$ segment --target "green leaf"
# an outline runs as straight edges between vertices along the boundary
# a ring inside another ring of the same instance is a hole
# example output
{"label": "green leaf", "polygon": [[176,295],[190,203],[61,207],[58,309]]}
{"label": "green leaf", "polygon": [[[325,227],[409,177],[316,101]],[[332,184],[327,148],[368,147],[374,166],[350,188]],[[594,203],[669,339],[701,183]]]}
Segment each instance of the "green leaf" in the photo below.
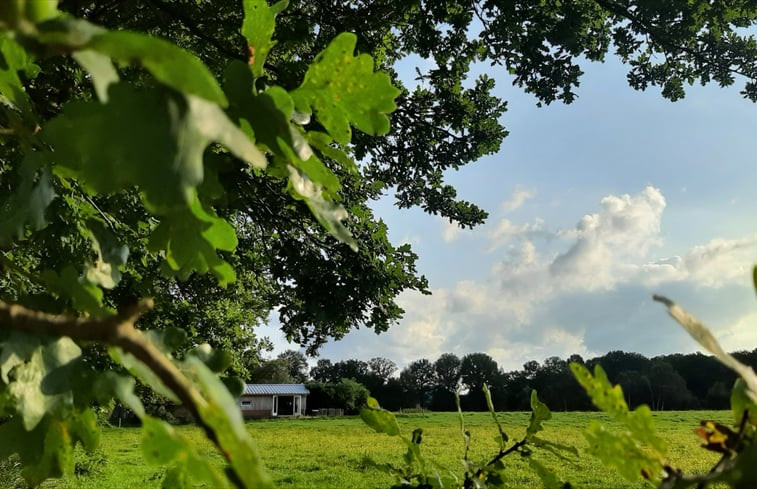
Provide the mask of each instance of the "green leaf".
{"label": "green leaf", "polygon": [[0,425],[0,459],[4,459],[13,454],[18,454],[23,466],[22,475],[30,486],[35,487],[49,477],[60,477],[65,474],[71,474],[73,467],[73,458],[72,441],[67,422],[47,417],[33,429],[28,432],[24,427],[20,418],[14,417]]}
{"label": "green leaf", "polygon": [[529,424],[527,428],[527,435],[531,436],[544,429],[541,422],[551,419],[551,413],[547,406],[542,402],[538,398],[536,389],[531,391],[530,403],[532,411]]}
{"label": "green leaf", "polygon": [[420,428],[416,428],[412,434],[412,439],[402,438],[408,449],[403,458],[405,462],[409,467],[415,465],[422,469],[425,465],[425,460],[421,454],[420,445],[422,438],[422,434],[423,430]]}
{"label": "green leaf", "polygon": [[500,447],[500,450],[504,450],[509,437],[503,429],[495,412],[492,400],[490,391],[487,385],[484,385],[482,389],[486,400],[488,410],[493,419],[498,430],[499,436],[497,437],[497,441]]}
{"label": "green leaf", "polygon": [[[561,482],[555,474],[553,470],[546,467],[532,457],[528,457],[528,461],[529,465],[539,477],[545,489],[562,489],[566,487],[565,483]],[[567,488],[572,487],[568,485]]]}
{"label": "green leaf", "polygon": [[100,431],[98,426],[97,415],[90,407],[84,410],[76,413],[68,418],[68,422],[69,430],[71,435],[72,443],[80,442],[85,450],[89,452],[93,451],[99,446],[100,436]]}
{"label": "green leaf", "polygon": [[[58,0],[15,0],[16,8],[23,11],[23,15],[25,19],[33,23],[38,23],[57,16],[61,13],[57,8]],[[13,0],[8,1],[10,4]]]}
{"label": "green leaf", "polygon": [[293,129],[289,121],[291,115],[294,109],[294,102],[288,93],[280,87],[272,87],[263,92],[256,93],[254,89],[254,82],[250,67],[240,61],[236,60],[229,63],[224,72],[224,86],[230,101],[230,116],[234,119],[240,120],[243,126],[247,127],[253,132],[256,142],[265,148],[281,156],[285,155],[279,146],[284,145],[291,148],[294,144],[291,136]]}
{"label": "green leaf", "polygon": [[93,250],[97,255],[96,261],[88,266],[85,272],[86,279],[90,282],[107,289],[112,289],[117,285],[121,278],[121,273],[119,268],[126,264],[128,259],[129,251],[128,247],[120,243],[113,233],[99,221],[95,220],[91,220],[86,223],[90,233],[90,238]]}
{"label": "green leaf", "polygon": [[[134,389],[136,382],[133,377],[119,375],[111,371],[108,371],[98,376],[93,387],[93,392],[99,396],[97,401],[102,404],[113,398],[119,399],[123,404],[134,412],[140,418],[144,417],[145,413],[144,407],[139,397],[134,393]],[[109,349],[109,353],[113,356],[114,352]]]}
{"label": "green leaf", "polygon": [[143,427],[141,445],[143,455],[148,464],[161,465],[176,464],[168,471],[162,487],[190,488],[205,482],[211,488],[225,488],[230,487],[228,480],[220,471],[210,464],[207,458],[200,456],[193,446],[193,442],[179,434],[169,425],[164,421],[146,415],[142,420]]}
{"label": "green leaf", "polygon": [[254,94],[252,77],[249,67],[237,61],[229,64],[224,75],[224,84],[231,102],[231,114],[252,132],[257,142],[279,157],[278,164],[272,168],[287,169],[277,176],[289,176],[289,192],[295,199],[304,200],[320,224],[336,238],[348,244],[356,251],[357,245],[348,229],[341,222],[348,216],[343,207],[333,201],[340,187],[339,178],[314,155],[306,139],[301,132],[290,124],[289,119],[294,109],[291,97],[282,89],[275,87],[258,94]]}
{"label": "green leaf", "polygon": [[534,446],[548,451],[561,460],[571,460],[565,456],[569,454],[575,457],[580,456],[577,448],[573,446],[545,440],[534,435],[529,437],[529,443]]}
{"label": "green leaf", "polygon": [[40,169],[39,153],[31,153],[24,159],[20,169],[21,183],[13,194],[8,197],[0,206],[0,245],[6,245],[15,240],[23,240],[26,236],[26,228],[28,225],[33,232],[42,229],[48,224],[45,218],[45,211],[55,197],[55,192],[52,185],[52,178],[48,169],[44,168]]}
{"label": "green leaf", "polygon": [[265,157],[241,130],[236,127],[216,105],[193,96],[184,97],[162,89],[137,91],[120,83],[110,88],[109,103],[81,102],[69,104],[62,115],[54,119],[45,130],[46,138],[55,148],[56,172],[83,179],[98,192],[108,193],[138,185],[147,206],[153,212],[165,216],[151,238],[151,250],[165,249],[169,269],[185,279],[193,272],[213,272],[223,286],[236,277],[230,265],[216,255],[216,250],[232,251],[236,245],[234,230],[226,221],[217,217],[212,209],[203,207],[197,198],[196,188],[203,179],[203,152],[211,141],[219,142],[253,167],[263,168],[267,163]]}
{"label": "green leaf", "polygon": [[347,144],[351,138],[350,123],[363,132],[373,135],[379,135],[387,133],[389,129],[389,120],[386,114],[392,112],[396,107],[394,100],[400,92],[391,83],[389,76],[384,73],[373,73],[373,59],[367,54],[353,56],[357,38],[353,33],[342,33],[335,38],[324,51],[319,54],[309,68],[301,86],[291,93],[298,111],[309,114],[315,111],[318,120],[338,143]]}
{"label": "green leaf", "polygon": [[46,413],[72,407],[74,402],[70,391],[59,393],[49,393],[43,384],[43,379],[52,371],[61,367],[80,356],[81,350],[70,338],[62,337],[46,345],[41,345],[33,351],[28,361],[16,367],[13,371],[8,390],[16,401],[17,409],[23,419],[24,428],[28,431],[33,429],[42,419]]}
{"label": "green leaf", "polygon": [[395,417],[392,413],[381,408],[375,398],[369,397],[367,401],[367,407],[360,409],[360,418],[370,427],[375,431],[379,433],[384,433],[390,436],[400,436],[400,430],[399,425]]}
{"label": "green leaf", "polygon": [[18,454],[25,463],[32,463],[34,458],[38,458],[41,451],[44,438],[44,430],[45,426],[39,424],[34,430],[28,431],[24,428],[21,417],[14,417],[0,425],[0,440],[4,441],[0,445],[0,460],[4,459],[14,454]]}
{"label": "green leaf", "polygon": [[167,351],[174,352],[185,347],[187,344],[189,336],[186,330],[173,326],[168,326],[161,330],[161,340]]}
{"label": "green leaf", "polygon": [[25,429],[19,417],[14,417],[0,425],[0,459],[4,459],[13,454],[18,454],[23,466],[22,475],[30,485],[35,487],[48,477],[59,477],[72,471],[73,463],[71,440],[65,422],[48,418],[29,431]]}
{"label": "green leaf", "polygon": [[246,39],[249,47],[251,68],[255,77],[263,76],[263,67],[268,53],[275,43],[272,39],[275,27],[275,17],[288,6],[288,0],[282,0],[269,7],[266,0],[243,0],[244,18],[242,28],[242,34]]}
{"label": "green leaf", "polygon": [[757,425],[757,405],[753,399],[749,394],[748,387],[742,378],[737,378],[731,391],[730,402],[731,408],[734,418],[734,424],[737,426],[741,424],[745,411],[747,412],[748,420],[752,425]]}
{"label": "green leaf", "polygon": [[97,97],[102,103],[107,103],[108,99],[108,90],[111,85],[117,83],[121,79],[114,67],[110,58],[93,50],[82,50],[73,53],[72,56],[91,76]]}
{"label": "green leaf", "polygon": [[54,419],[50,419],[47,425],[40,459],[36,464],[23,467],[22,474],[27,481],[35,485],[50,477],[60,477],[66,474],[71,474],[73,467],[73,452],[70,435],[64,421]]}
{"label": "green leaf", "polygon": [[305,134],[310,145],[318,150],[322,155],[339,163],[346,170],[353,174],[357,174],[358,170],[357,166],[354,161],[344,150],[337,148],[332,145],[333,139],[323,132],[315,131],[310,131]]}
{"label": "green leaf", "polygon": [[93,24],[87,21],[70,16],[59,16],[59,17],[37,25],[38,32],[36,36],[37,41],[51,45],[59,51],[61,47],[65,47],[73,51],[87,49],[86,45],[93,37],[108,32],[103,27]]}
{"label": "green leaf", "polygon": [[241,396],[245,388],[246,384],[241,378],[232,376],[223,376],[219,378],[233,397],[238,398]]}
{"label": "green leaf", "polygon": [[253,82],[249,67],[238,61],[231,62],[225,72],[225,88],[229,94],[231,105],[230,114],[251,130],[257,143],[285,161],[283,165],[290,164],[303,171],[309,179],[323,187],[332,197],[340,187],[339,178],[315,156],[301,131],[293,126],[289,120],[294,110],[294,102],[288,93],[279,87],[273,87],[263,92],[255,94],[252,87]]}
{"label": "green leaf", "polygon": [[181,367],[189,377],[194,380],[208,403],[199,407],[200,415],[206,424],[214,430],[220,447],[228,457],[236,475],[240,478],[245,487],[268,488],[272,487],[272,481],[265,471],[262,460],[246,428],[236,400],[229,392],[221,380],[196,356],[188,356]]}
{"label": "green leaf", "polygon": [[295,166],[306,174],[309,180],[323,187],[324,198],[332,199],[336,196],[336,192],[341,188],[340,179],[313,154],[306,160],[295,159],[291,161]]}
{"label": "green leaf", "polygon": [[588,452],[597,458],[606,465],[614,468],[625,478],[630,481],[635,481],[642,477],[655,483],[659,482],[662,474],[663,464],[659,457],[645,451],[629,433],[614,433],[594,420],[585,431],[584,435],[589,444]]}
{"label": "green leaf", "polygon": [[470,440],[471,436],[469,431],[465,429],[465,423],[461,407],[459,391],[455,391],[455,399],[457,411],[460,430],[462,436],[464,441],[465,449],[465,460],[467,460],[469,450],[470,446]]}
{"label": "green leaf", "polygon": [[595,405],[622,424],[624,429],[618,433],[608,432],[605,427],[596,422],[592,423],[584,434],[590,444],[590,451],[606,464],[615,467],[622,475],[630,480],[636,480],[641,475],[652,481],[660,481],[662,467],[667,449],[664,441],[656,434],[651,411],[646,405],[642,405],[633,411],[629,411],[620,386],[612,386],[601,366],[596,365],[593,377],[586,367],[578,363],[571,363],[570,367],[575,377],[585,390]]}
{"label": "green leaf", "polygon": [[235,156],[254,168],[263,169],[267,167],[267,160],[265,156],[247,136],[244,132],[237,127],[217,105],[196,97],[188,96],[187,98],[192,116],[192,129],[196,132],[198,137],[205,139],[205,148],[208,141],[214,141],[224,146]]}
{"label": "green leaf", "polygon": [[[133,375],[156,392],[166,397],[173,402],[179,403],[180,401],[176,396],[149,367],[131,354],[117,347],[110,347],[109,351],[111,358],[129,371]],[[149,331],[145,333],[146,338],[158,348],[162,349],[159,341],[156,341],[156,333]],[[164,351],[162,352],[170,357],[169,352]],[[122,392],[128,396],[128,391]]]}
{"label": "green leaf", "polygon": [[55,149],[54,158],[59,173],[80,178],[99,193],[110,193],[138,185],[150,210],[160,214],[188,207],[195,195],[194,189],[203,180],[203,151],[213,141],[223,144],[237,156],[253,166],[264,167],[267,163],[264,156],[244,134],[226,116],[218,106],[197,97],[185,96],[160,88],[137,90],[121,82],[111,86],[107,105],[94,102],[72,102],[65,106],[63,113],[52,120],[43,131],[43,136]]}
{"label": "green leaf", "polygon": [[323,186],[313,181],[301,170],[288,164],[289,180],[288,191],[293,198],[304,201],[318,221],[332,236],[349,245],[355,252],[359,248],[351,233],[342,222],[348,217],[347,211],[339,204],[325,198]]}
{"label": "green leaf", "polygon": [[59,274],[52,270],[46,270],[42,272],[41,277],[50,290],[57,294],[59,297],[70,298],[74,307],[76,310],[101,315],[114,312],[103,306],[103,290],[93,283],[88,281],[86,277],[81,275],[73,266],[67,264]]}
{"label": "green leaf", "polygon": [[209,344],[205,343],[192,350],[190,353],[198,358],[212,371],[216,373],[220,373],[226,370],[231,365],[233,358],[230,352],[226,350],[217,348],[215,349],[211,348]]}
{"label": "green leaf", "polygon": [[600,364],[595,366],[594,376],[593,377],[586,367],[577,363],[572,363],[570,367],[575,377],[590,397],[595,405],[600,409],[612,415],[617,418],[626,416],[628,413],[628,408],[623,395],[620,385],[612,386]]}
{"label": "green leaf", "polygon": [[148,247],[152,251],[166,250],[165,257],[170,271],[183,280],[187,279],[193,272],[204,273],[211,271],[223,287],[235,280],[235,273],[231,266],[216,254],[216,250],[232,251],[237,246],[237,240],[234,228],[226,221],[218,217],[212,209],[203,207],[196,196],[192,201],[190,209],[185,212],[176,212],[164,217],[151,236]]}
{"label": "green leaf", "polygon": [[579,383],[580,383],[597,407],[610,415],[619,422],[623,423],[635,438],[651,447],[662,456],[666,451],[665,441],[656,435],[651,410],[645,405],[641,405],[631,412],[628,408],[620,385],[612,386],[600,365],[595,366],[594,377],[585,366],[577,363],[571,363],[570,367]]}
{"label": "green leaf", "polygon": [[15,413],[15,401],[7,390],[7,386],[0,383],[0,416],[5,419],[11,416]]}
{"label": "green leaf", "polygon": [[0,348],[0,378],[6,384],[11,383],[8,376],[15,366],[21,365],[29,360],[34,352],[39,348],[41,339],[37,336],[16,332],[11,332],[7,338],[2,343],[2,348]]}
{"label": "green leaf", "polygon": [[224,206],[228,205],[227,193],[219,177],[219,173],[227,170],[232,163],[229,158],[221,153],[209,152],[205,152],[204,178],[202,183],[197,189],[198,194],[203,202],[211,204],[220,203]]}
{"label": "green leaf", "polygon": [[40,71],[38,66],[33,63],[32,59],[18,43],[6,35],[0,35],[0,93],[2,97],[1,103],[9,103],[18,110],[28,119],[33,119],[31,102],[18,73],[22,71],[26,78],[34,78]]}
{"label": "green leaf", "polygon": [[180,91],[200,97],[225,107],[227,103],[226,97],[210,71],[196,56],[168,41],[136,32],[118,31],[108,31],[93,37],[87,44],[87,48],[126,63],[139,63],[161,82]]}
{"label": "green leaf", "polygon": [[142,420],[142,440],[141,445],[143,456],[148,463],[154,465],[166,465],[178,458],[179,454],[186,449],[185,445],[174,430],[168,424],[161,420],[146,415]]}

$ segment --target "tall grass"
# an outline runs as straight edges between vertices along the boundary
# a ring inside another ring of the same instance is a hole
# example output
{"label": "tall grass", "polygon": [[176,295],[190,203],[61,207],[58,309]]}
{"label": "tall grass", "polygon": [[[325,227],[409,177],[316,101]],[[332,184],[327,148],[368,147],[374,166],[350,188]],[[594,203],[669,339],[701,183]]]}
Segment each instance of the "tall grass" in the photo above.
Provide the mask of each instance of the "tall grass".
{"label": "tall grass", "polygon": [[[374,433],[357,417],[337,418],[251,420],[247,426],[257,442],[266,464],[278,487],[314,489],[353,489],[390,487],[394,480],[366,463],[366,457],[380,463],[401,464],[405,448],[396,439]],[[140,430],[132,428],[104,428],[100,452],[92,456],[80,452],[76,454],[78,473],[67,479],[46,481],[41,487],[45,489],[146,489],[159,488],[166,468],[146,465],[142,460],[139,445]],[[540,461],[556,470],[560,477],[583,489],[638,489],[649,486],[642,483],[630,484],[583,453],[586,443],[581,432],[591,420],[599,419],[612,425],[602,413],[553,413],[553,419],[545,423],[544,439],[577,446],[582,455],[570,462],[559,460],[546,453],[536,454]],[[655,419],[657,429],[669,444],[670,464],[687,472],[705,472],[718,459],[717,454],[699,448],[700,440],[692,431],[703,418],[730,424],[731,413],[723,411],[656,412]],[[462,474],[463,443],[456,413],[427,413],[399,417],[401,428],[409,433],[416,427],[424,428],[422,449],[426,457],[455,472]],[[487,413],[465,413],[466,429],[471,431],[471,460],[488,460],[497,450],[496,429]],[[508,481],[513,488],[522,489],[540,488],[541,484],[519,458],[506,459]],[[183,426],[176,429],[192,440],[202,455],[221,466],[223,462],[196,426]],[[500,414],[503,426],[513,440],[523,436],[529,413]],[[18,468],[5,462],[6,472],[0,472],[0,489],[26,489],[18,475]]]}

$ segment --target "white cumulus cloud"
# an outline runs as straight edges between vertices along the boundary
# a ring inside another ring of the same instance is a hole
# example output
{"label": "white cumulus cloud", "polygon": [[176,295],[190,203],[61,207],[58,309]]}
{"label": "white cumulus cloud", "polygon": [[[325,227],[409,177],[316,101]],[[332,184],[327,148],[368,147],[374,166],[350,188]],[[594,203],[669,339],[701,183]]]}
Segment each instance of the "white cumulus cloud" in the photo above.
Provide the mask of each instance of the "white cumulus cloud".
{"label": "white cumulus cloud", "polygon": [[568,250],[558,255],[550,265],[550,272],[554,278],[571,283],[571,287],[589,290],[611,288],[619,281],[628,280],[628,275],[634,273],[637,264],[645,258],[650,247],[661,244],[660,232],[662,215],[666,205],[665,199],[659,189],[649,186],[637,195],[607,196],[600,201],[601,211],[585,215],[575,228],[561,232],[563,238],[575,240]]}
{"label": "white cumulus cloud", "polygon": [[[522,223],[500,216],[496,226],[474,231],[474,236],[487,242],[490,256],[495,257],[488,276],[460,280],[451,286],[435,289],[430,297],[408,292],[401,296],[399,303],[406,311],[405,318],[377,341],[357,333],[372,352],[379,343],[387,356],[402,364],[422,357],[433,359],[446,351],[462,355],[472,352],[487,352],[505,368],[518,368],[526,361],[556,355],[566,357],[575,352],[587,357],[603,353],[605,348],[631,349],[628,345],[653,344],[642,336],[634,343],[621,343],[622,338],[660,334],[686,342],[685,334],[679,335],[673,324],[662,332],[656,325],[669,323],[663,310],[651,301],[652,292],[671,290],[689,299],[702,289],[710,295],[732,296],[731,289],[748,285],[750,268],[757,252],[757,235],[733,239],[717,238],[667,257],[658,257],[664,243],[663,224],[666,199],[660,189],[649,186],[635,194],[609,195],[601,199],[596,210],[584,215],[574,227],[548,232],[544,221],[537,219]],[[746,319],[734,312],[723,326],[728,346],[739,344],[736,339],[757,316]],[[529,196],[516,192],[509,201],[508,209]],[[360,348],[351,350],[352,358],[360,352]],[[742,308],[743,299],[733,302]]]}
{"label": "white cumulus cloud", "polygon": [[527,189],[521,187],[517,187],[513,193],[510,198],[502,202],[500,206],[503,213],[508,213],[513,211],[521,207],[525,201],[535,196],[535,191]]}
{"label": "white cumulus cloud", "polygon": [[448,221],[444,221],[443,226],[442,236],[445,243],[449,243],[454,241],[458,239],[462,231],[462,229],[456,224]]}

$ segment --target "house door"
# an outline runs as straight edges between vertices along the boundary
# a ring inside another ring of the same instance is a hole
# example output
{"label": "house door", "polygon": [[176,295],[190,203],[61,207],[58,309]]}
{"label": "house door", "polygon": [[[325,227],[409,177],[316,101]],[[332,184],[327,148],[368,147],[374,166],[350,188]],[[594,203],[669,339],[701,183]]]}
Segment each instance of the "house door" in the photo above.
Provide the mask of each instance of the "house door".
{"label": "house door", "polygon": [[282,416],[290,416],[294,415],[295,411],[294,400],[294,396],[278,396],[277,415]]}

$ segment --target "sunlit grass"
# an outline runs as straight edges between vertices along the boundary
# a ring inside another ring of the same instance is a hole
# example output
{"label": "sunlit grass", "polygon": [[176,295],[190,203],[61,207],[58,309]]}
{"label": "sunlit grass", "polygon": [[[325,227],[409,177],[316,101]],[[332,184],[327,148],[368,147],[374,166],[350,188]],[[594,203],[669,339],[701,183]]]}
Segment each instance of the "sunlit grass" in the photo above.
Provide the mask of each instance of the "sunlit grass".
{"label": "sunlit grass", "polygon": [[[391,477],[363,463],[367,456],[380,463],[401,464],[404,447],[398,439],[372,432],[359,418],[251,420],[248,426],[278,487],[325,489],[376,488],[389,487],[393,481]],[[159,487],[164,469],[143,464],[139,447],[140,430],[132,428],[106,428],[102,438],[101,457],[105,463],[89,463],[84,453],[77,456],[82,475],[66,480],[47,481],[42,487],[63,489],[78,488],[146,489]],[[584,454],[586,443],[580,431],[593,419],[608,420],[604,415],[596,413],[554,413],[553,419],[546,423],[543,439],[576,446],[582,455],[569,464],[543,452],[536,455],[545,465],[554,468],[561,479],[571,481],[578,488],[595,489],[652,487],[642,482],[629,483]],[[705,472],[718,459],[717,455],[699,448],[699,441],[693,430],[703,418],[730,423],[730,412],[695,411],[655,413],[657,430],[668,441],[670,465],[688,472]],[[433,413],[426,415],[399,417],[400,425],[407,434],[417,427],[424,428],[422,448],[426,458],[462,476],[463,441],[457,416],[452,413]],[[469,413],[464,416],[466,427],[471,433],[471,460],[488,461],[496,452],[496,429],[487,413]],[[540,488],[541,484],[517,455],[505,461],[508,468],[507,479],[514,488]],[[220,467],[222,460],[197,427],[185,426],[176,428],[195,442],[197,450]],[[529,413],[501,413],[500,418],[512,441],[523,436]],[[0,480],[0,488],[7,489]]]}

